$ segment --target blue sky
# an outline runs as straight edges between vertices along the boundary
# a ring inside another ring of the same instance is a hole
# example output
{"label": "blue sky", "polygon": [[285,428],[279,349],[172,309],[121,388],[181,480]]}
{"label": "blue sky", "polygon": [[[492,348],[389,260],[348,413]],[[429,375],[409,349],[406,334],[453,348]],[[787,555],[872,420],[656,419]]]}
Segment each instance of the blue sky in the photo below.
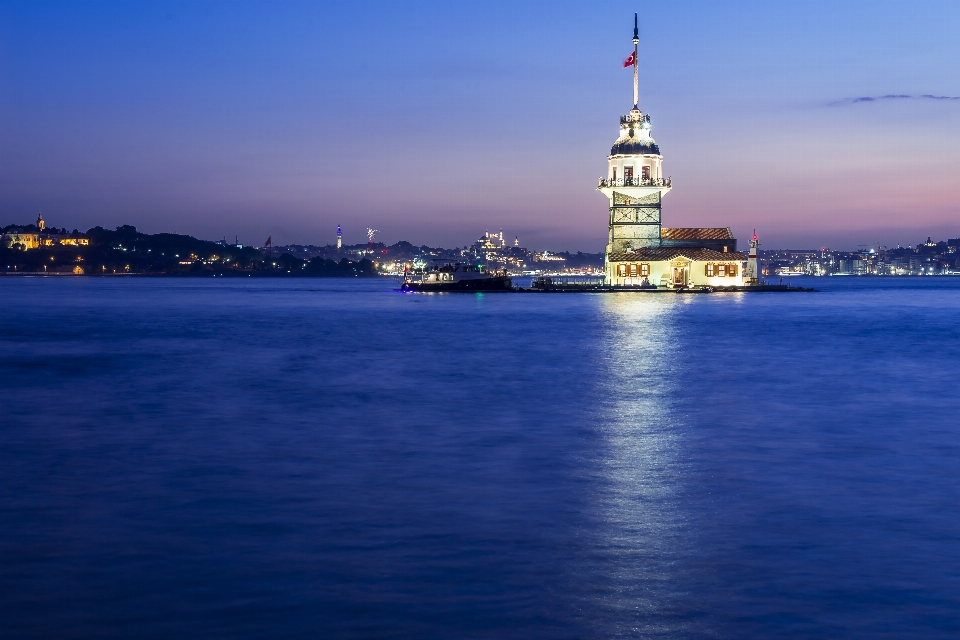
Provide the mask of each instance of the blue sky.
{"label": "blue sky", "polygon": [[742,240],[756,227],[766,247],[854,247],[861,243],[906,244],[960,232],[960,17],[960,2],[751,2],[575,3],[483,3],[0,2],[0,223],[29,222],[40,210],[51,224],[73,228],[130,223],[148,232],[172,231],[210,238],[239,236],[242,242],[329,243],[339,223],[349,243],[362,242],[367,225],[381,230],[380,240],[461,246],[496,228],[534,248],[601,251],[606,239],[606,200],[594,189],[618,130],[618,118],[631,107],[631,73],[619,65],[631,49],[632,13],[640,11],[641,109],[649,114],[674,188],[664,201],[664,224],[671,226],[730,226]]}

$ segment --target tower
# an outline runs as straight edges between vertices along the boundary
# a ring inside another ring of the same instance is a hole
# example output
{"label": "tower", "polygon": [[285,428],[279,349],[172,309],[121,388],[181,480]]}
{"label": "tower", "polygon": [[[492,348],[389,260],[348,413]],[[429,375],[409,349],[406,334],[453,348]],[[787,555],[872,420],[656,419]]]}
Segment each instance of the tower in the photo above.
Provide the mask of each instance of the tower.
{"label": "tower", "polygon": [[608,243],[606,247],[606,274],[608,282],[612,279],[609,254],[627,252],[641,248],[661,246],[661,201],[663,196],[671,190],[671,180],[662,176],[662,157],[658,146],[650,134],[651,126],[650,116],[640,112],[638,89],[639,71],[638,45],[639,41],[637,15],[636,13],[633,37],[634,51],[624,62],[624,69],[633,65],[633,106],[628,115],[620,117],[620,133],[608,157],[608,176],[600,179],[598,188],[609,200]]}
{"label": "tower", "polygon": [[44,231],[45,227],[45,222],[42,216],[42,214],[38,214],[36,225],[37,226],[39,231]]}
{"label": "tower", "polygon": [[340,225],[338,225],[336,233],[336,247],[338,251],[342,248],[342,231]]}
{"label": "tower", "polygon": [[749,285],[756,285],[760,284],[759,275],[759,268],[757,255],[758,241],[758,237],[754,229],[747,264],[747,269],[744,275],[744,284]]}

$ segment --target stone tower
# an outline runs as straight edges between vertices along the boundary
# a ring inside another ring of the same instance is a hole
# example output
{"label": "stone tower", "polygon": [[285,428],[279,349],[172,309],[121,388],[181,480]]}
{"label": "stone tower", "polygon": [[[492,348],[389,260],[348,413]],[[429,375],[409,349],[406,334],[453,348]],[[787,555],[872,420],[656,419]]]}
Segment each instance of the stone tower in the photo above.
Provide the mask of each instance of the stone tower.
{"label": "stone tower", "polygon": [[639,40],[636,13],[633,38],[634,52],[624,63],[625,68],[632,65],[634,69],[634,104],[628,115],[620,117],[620,133],[608,157],[608,176],[600,179],[598,188],[609,200],[608,243],[606,247],[607,277],[610,278],[609,257],[611,253],[620,253],[646,247],[659,247],[661,243],[661,199],[671,188],[671,181],[662,175],[662,157],[658,146],[650,134],[651,126],[650,117],[638,109],[638,46]]}

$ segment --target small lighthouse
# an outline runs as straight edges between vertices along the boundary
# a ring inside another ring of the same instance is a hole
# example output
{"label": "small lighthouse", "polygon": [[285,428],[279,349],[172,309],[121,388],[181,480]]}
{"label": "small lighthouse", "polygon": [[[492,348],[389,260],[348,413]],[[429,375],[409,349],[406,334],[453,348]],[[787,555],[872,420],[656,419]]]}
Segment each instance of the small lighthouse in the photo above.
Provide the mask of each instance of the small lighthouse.
{"label": "small lighthouse", "polygon": [[759,242],[755,229],[751,241],[746,271],[744,278],[744,285],[756,285],[760,284],[759,277],[759,270],[757,252]]}

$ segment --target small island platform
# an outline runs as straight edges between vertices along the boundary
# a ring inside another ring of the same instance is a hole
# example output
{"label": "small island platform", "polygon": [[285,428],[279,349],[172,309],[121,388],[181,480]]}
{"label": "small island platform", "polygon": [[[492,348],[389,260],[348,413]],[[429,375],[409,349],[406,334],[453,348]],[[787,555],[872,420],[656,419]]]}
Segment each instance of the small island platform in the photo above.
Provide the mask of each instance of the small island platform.
{"label": "small island platform", "polygon": [[548,293],[593,292],[601,293],[610,292],[655,293],[680,293],[684,294],[695,293],[750,292],[817,292],[814,288],[795,287],[779,284],[765,284],[717,287],[703,286],[671,287],[658,287],[650,285],[608,285],[603,283],[603,278],[594,276],[542,276],[533,279],[530,287],[512,287],[513,292]]}
{"label": "small island platform", "polygon": [[654,294],[661,293],[688,294],[709,293],[744,292],[817,292],[817,289],[782,285],[769,285],[718,287],[696,287],[668,288],[597,285],[567,285],[543,288],[529,287],[514,287],[509,291],[524,293],[607,293],[611,292],[648,293]]}

